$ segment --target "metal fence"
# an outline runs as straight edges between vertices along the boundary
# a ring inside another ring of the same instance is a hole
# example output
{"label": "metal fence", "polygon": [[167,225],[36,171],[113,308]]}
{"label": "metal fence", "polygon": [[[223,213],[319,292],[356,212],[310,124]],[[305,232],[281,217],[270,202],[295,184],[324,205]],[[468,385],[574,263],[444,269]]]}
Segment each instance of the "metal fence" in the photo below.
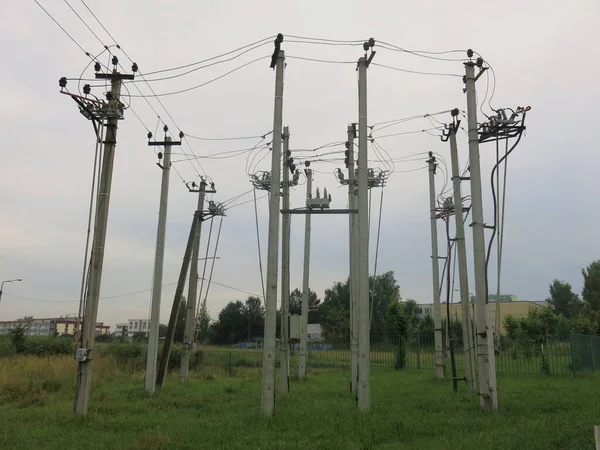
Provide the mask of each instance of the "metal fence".
{"label": "metal fence", "polygon": [[[570,339],[552,339],[545,342],[527,340],[511,341],[507,339],[502,340],[496,354],[496,369],[498,374],[536,374],[565,375],[587,371],[600,370],[600,336],[571,335]],[[434,340],[432,336],[413,336],[406,340],[391,336],[377,336],[372,338],[370,358],[372,367],[433,370],[435,366]],[[217,366],[231,371],[238,367],[262,368],[262,350],[238,346],[238,348],[229,348],[202,350],[201,365],[206,367]],[[308,366],[314,368],[331,368],[350,369],[351,353],[348,343],[309,343],[308,356]],[[455,355],[456,365],[459,376],[464,368],[463,349],[460,342],[455,347]],[[299,354],[298,347],[293,344],[290,348],[290,366],[297,366]],[[445,352],[446,367],[450,369],[450,355],[447,348]],[[279,366],[279,351],[275,363]]]}

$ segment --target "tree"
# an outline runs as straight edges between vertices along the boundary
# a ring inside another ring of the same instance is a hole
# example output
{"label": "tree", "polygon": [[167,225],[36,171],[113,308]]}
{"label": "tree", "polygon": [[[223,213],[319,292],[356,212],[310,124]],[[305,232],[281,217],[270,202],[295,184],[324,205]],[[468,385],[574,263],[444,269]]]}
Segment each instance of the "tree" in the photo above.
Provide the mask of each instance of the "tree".
{"label": "tree", "polygon": [[555,279],[550,286],[549,290],[550,294],[549,302],[552,307],[553,313],[560,314],[568,318],[576,316],[579,313],[581,305],[581,301],[578,295],[572,292],[571,284]]}
{"label": "tree", "polygon": [[595,260],[587,268],[582,270],[583,278],[584,276],[584,284],[582,296],[587,309],[593,311],[600,311],[600,260]]}
{"label": "tree", "polygon": [[244,306],[243,311],[247,324],[247,339],[250,340],[254,337],[262,337],[264,333],[264,325],[265,311],[260,298],[253,296],[249,296],[246,301]]}
{"label": "tree", "polygon": [[349,283],[349,279],[344,282],[335,282],[331,289],[326,289],[323,302],[319,309],[319,317],[325,339],[332,342],[344,342],[349,341],[349,302],[350,298]]}
{"label": "tree", "polygon": [[205,304],[203,304],[200,309],[197,319],[197,323],[196,325],[198,330],[197,339],[197,343],[205,343],[210,341],[210,329],[211,331],[210,323],[211,319]]}
{"label": "tree", "polygon": [[174,342],[179,342],[179,343],[183,342],[185,329],[186,311],[186,299],[183,295],[180,302],[178,314],[175,327]]}
{"label": "tree", "polygon": [[216,344],[230,344],[244,340],[247,336],[248,323],[245,314],[245,305],[240,300],[233,302],[229,302],[220,312],[217,321],[212,325],[213,341]]}
{"label": "tree", "polygon": [[519,319],[520,327],[524,335],[531,342],[538,346],[542,361],[541,368],[543,373],[550,374],[550,367],[546,355],[546,348],[551,338],[555,336],[557,332],[559,324],[558,316],[554,314],[550,308],[544,308],[540,310],[530,309],[527,316]]}
{"label": "tree", "polygon": [[386,322],[389,311],[390,305],[401,300],[400,289],[395,279],[393,270],[369,279],[370,292],[372,293],[372,311],[371,334],[376,335],[386,334],[388,330]]}
{"label": "tree", "polygon": [[[321,303],[321,299],[319,299],[315,291],[309,289],[308,308],[308,323],[319,323],[319,308]],[[302,311],[302,292],[298,289],[294,289],[290,294],[290,305],[289,310],[290,314],[301,315]]]}
{"label": "tree", "polygon": [[390,336],[394,337],[393,341],[395,345],[395,367],[398,369],[404,368],[406,364],[406,349],[409,327],[407,318],[405,315],[405,309],[397,300],[396,302],[392,302],[388,308],[387,321],[387,331]]}

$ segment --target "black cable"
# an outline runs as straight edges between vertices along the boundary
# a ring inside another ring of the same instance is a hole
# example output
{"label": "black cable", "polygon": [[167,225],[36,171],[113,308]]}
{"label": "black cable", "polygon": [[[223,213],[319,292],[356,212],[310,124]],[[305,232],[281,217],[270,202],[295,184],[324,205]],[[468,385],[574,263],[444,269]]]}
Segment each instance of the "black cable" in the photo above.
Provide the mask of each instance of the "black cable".
{"label": "black cable", "polygon": [[383,41],[378,41],[377,44],[380,47],[389,50],[401,52],[410,54],[416,56],[436,60],[454,62],[463,61],[467,58],[442,58],[434,56],[428,56],[431,55],[436,55],[454,53],[465,53],[466,55],[466,50],[450,50],[438,52],[425,51],[409,50],[403,48]]}
{"label": "black cable", "polygon": [[294,59],[303,60],[307,61],[324,63],[341,64],[356,64],[356,61],[349,61],[329,60],[317,59],[313,58],[294,56],[287,55],[285,59]]}
{"label": "black cable", "polygon": [[83,48],[66,30],[40,3],[36,0],[34,0],[37,5],[48,15],[65,34],[75,43],[86,56],[91,57],[91,55],[86,51]]}
{"label": "black cable", "polygon": [[362,45],[366,40],[338,40],[321,38],[307,37],[290,35],[286,35],[286,40],[287,38],[296,39],[300,39],[314,41],[318,41],[318,43],[335,43],[355,45]]}
{"label": "black cable", "polygon": [[203,87],[216,81],[220,79],[249,65],[268,58],[271,58],[271,55],[267,55],[253,60],[239,66],[225,73],[206,82],[191,87],[176,91],[156,94],[157,93],[142,95],[132,95],[132,97],[144,97],[142,98],[152,97],[156,98],[161,97],[174,95],[183,93],[187,92]]}
{"label": "black cable", "polygon": [[402,72],[417,74],[424,75],[439,76],[458,77],[462,78],[462,75],[448,73],[428,72],[405,69],[394,67],[382,64],[375,63],[371,62],[371,66],[377,66],[385,68]]}
{"label": "black cable", "polygon": [[106,46],[98,36],[91,28],[87,23],[77,12],[68,1],[69,0],[64,0],[64,1],[71,10],[87,28],[94,36],[100,43],[102,45],[106,48]]}

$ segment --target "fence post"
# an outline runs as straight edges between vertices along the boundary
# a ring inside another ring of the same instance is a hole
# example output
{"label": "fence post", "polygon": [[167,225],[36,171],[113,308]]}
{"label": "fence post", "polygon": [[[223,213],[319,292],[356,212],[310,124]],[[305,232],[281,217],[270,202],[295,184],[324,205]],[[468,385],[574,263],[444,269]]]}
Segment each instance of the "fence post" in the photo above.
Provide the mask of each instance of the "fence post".
{"label": "fence post", "polygon": [[593,348],[594,348],[593,344],[593,340],[592,335],[589,335],[590,347],[591,366],[592,372],[593,373],[595,368],[594,367],[594,353]]}
{"label": "fence post", "polygon": [[574,341],[574,335],[572,332],[570,335],[570,348],[571,360],[571,364],[574,377],[576,374],[576,364],[575,360]]}
{"label": "fence post", "polygon": [[420,371],[421,367],[421,360],[420,339],[420,335],[417,335],[417,367]]}

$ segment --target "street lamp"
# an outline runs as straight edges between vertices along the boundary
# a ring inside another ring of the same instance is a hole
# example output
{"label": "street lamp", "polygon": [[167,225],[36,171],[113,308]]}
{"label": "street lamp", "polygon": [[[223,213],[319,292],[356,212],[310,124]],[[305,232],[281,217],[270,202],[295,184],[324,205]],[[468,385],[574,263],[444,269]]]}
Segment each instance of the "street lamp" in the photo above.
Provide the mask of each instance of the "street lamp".
{"label": "street lamp", "polygon": [[18,279],[14,279],[2,281],[2,282],[0,286],[0,302],[1,300],[3,291],[3,287],[5,283],[19,282],[23,280],[20,278],[16,278]]}

